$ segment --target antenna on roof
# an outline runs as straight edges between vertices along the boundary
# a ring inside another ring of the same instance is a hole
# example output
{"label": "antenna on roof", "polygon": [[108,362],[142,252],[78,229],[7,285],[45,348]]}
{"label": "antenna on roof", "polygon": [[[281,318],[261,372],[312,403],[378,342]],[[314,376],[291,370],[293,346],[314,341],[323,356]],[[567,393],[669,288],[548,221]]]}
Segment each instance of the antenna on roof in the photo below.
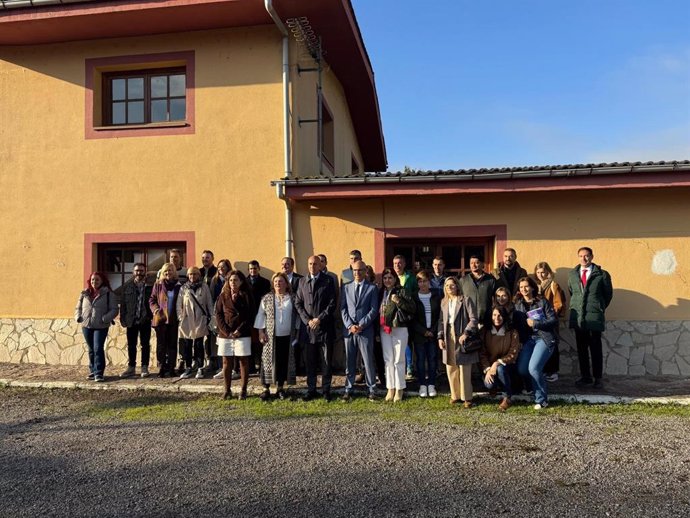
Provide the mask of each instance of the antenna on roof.
{"label": "antenna on roof", "polygon": [[298,18],[291,18],[287,19],[287,25],[298,44],[306,50],[311,56],[315,60],[319,61],[323,54],[320,38],[316,34],[311,25],[307,17],[303,16]]}

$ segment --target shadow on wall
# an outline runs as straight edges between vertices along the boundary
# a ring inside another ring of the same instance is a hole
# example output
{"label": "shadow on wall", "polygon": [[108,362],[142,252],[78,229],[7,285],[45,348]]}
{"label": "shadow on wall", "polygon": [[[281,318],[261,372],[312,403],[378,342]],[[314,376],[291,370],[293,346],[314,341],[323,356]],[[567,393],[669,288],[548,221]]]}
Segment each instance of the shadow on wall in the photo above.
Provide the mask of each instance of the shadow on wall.
{"label": "shadow on wall", "polygon": [[[610,316],[613,308],[614,313],[616,307],[634,308],[637,315],[643,312],[643,316],[639,316],[635,318],[629,318],[625,320],[688,320],[690,317],[690,300],[686,299],[676,299],[676,304],[667,306],[662,305],[656,300],[648,296],[638,292],[626,289],[616,288],[615,286],[616,278],[613,279],[614,288],[614,292],[611,304],[607,310],[607,320],[618,320]],[[568,309],[570,306],[570,296],[568,292],[568,280],[569,268],[558,268],[555,272],[555,278],[560,287],[565,291],[568,299]],[[568,313],[565,314],[566,322],[568,317]]]}

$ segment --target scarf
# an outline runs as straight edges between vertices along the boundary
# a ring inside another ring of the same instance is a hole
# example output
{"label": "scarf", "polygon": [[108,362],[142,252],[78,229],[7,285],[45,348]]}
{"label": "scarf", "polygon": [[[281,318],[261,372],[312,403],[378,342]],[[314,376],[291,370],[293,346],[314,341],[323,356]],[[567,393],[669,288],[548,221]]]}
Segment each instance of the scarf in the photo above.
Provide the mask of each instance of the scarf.
{"label": "scarf", "polygon": [[175,280],[163,280],[163,283],[165,287],[166,291],[172,291],[178,282]]}
{"label": "scarf", "polygon": [[551,287],[551,285],[553,281],[553,279],[549,279],[542,281],[540,285],[539,286],[539,294],[543,296],[545,296],[545,295]]}
{"label": "scarf", "polygon": [[202,282],[200,281],[192,283],[191,281],[188,281],[186,284],[188,288],[195,292],[197,290],[201,287]]}

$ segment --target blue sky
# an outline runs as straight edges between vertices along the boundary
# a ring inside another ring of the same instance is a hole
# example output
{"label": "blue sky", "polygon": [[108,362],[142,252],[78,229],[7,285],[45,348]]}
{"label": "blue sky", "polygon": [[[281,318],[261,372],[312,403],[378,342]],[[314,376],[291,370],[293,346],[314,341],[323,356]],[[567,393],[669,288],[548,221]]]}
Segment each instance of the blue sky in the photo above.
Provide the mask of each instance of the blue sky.
{"label": "blue sky", "polygon": [[690,0],[351,0],[374,69],[390,169],[447,169],[580,163],[690,159]]}

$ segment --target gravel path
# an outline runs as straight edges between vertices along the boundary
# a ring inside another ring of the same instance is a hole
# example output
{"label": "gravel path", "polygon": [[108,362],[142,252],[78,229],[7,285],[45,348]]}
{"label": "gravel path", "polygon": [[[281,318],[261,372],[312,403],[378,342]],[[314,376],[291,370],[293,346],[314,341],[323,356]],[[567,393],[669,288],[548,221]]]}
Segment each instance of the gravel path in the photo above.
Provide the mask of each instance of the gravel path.
{"label": "gravel path", "polygon": [[492,422],[473,417],[469,425],[432,423],[416,424],[373,416],[362,419],[342,416],[271,419],[233,415],[232,408],[208,417],[178,422],[126,422],[117,418],[94,418],[87,411],[97,405],[115,408],[141,396],[162,401],[192,401],[199,397],[181,394],[153,396],[106,391],[62,391],[1,389],[0,398],[0,516],[314,516],[493,516],[687,516],[690,511],[690,423],[687,418],[634,415],[585,415],[571,420],[552,415],[505,414]]}

